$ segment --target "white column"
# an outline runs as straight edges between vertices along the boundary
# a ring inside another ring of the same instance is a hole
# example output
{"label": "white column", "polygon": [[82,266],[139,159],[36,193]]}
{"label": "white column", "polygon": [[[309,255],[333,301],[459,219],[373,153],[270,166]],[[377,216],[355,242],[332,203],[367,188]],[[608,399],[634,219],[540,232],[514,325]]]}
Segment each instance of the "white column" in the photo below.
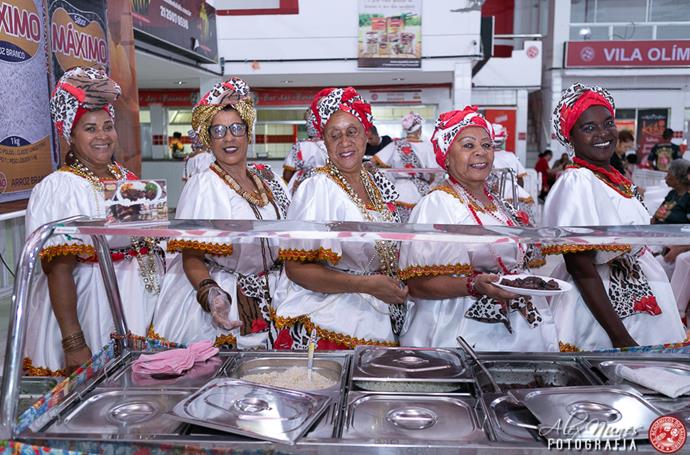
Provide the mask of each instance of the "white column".
{"label": "white column", "polygon": [[455,64],[453,87],[453,103],[454,109],[460,109],[467,105],[471,105],[472,75],[472,62],[469,60],[462,60]]}
{"label": "white column", "polygon": [[167,127],[167,111],[163,105],[159,104],[151,104],[149,107],[150,111],[152,142],[152,159],[162,159],[169,158]]}
{"label": "white column", "polygon": [[528,107],[528,93],[526,89],[518,89],[517,94],[516,129],[517,133],[516,142],[515,141],[516,147],[515,154],[523,165],[526,165],[526,155],[527,133]]}

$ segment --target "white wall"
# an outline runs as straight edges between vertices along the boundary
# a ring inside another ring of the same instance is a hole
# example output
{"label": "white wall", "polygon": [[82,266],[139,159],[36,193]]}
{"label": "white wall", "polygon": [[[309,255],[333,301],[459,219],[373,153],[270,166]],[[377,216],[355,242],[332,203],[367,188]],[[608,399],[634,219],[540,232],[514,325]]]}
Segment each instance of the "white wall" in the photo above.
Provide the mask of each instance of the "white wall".
{"label": "white wall", "polygon": [[[217,17],[219,55],[228,60],[247,60],[247,63],[226,63],[226,74],[250,75],[269,74],[331,73],[358,72],[357,65],[358,14],[357,0],[301,0],[298,15],[224,16]],[[480,11],[454,13],[449,11],[465,5],[457,0],[427,0],[422,2],[422,53],[425,57],[479,55]],[[422,71],[454,71],[454,59],[440,60],[422,60]],[[266,60],[291,60],[296,59],[328,59],[328,61],[308,62],[266,62]],[[260,62],[260,69],[251,68],[254,61]],[[337,59],[353,59],[347,61]]]}

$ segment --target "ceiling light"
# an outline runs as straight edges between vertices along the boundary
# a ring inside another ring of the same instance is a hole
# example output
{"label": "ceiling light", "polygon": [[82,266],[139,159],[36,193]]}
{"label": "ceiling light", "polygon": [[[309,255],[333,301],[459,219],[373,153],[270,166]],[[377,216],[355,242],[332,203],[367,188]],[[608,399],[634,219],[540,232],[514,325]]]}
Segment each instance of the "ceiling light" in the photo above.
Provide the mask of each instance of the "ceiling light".
{"label": "ceiling light", "polygon": [[404,81],[405,79],[401,77],[396,77],[391,80],[395,81]]}
{"label": "ceiling light", "polygon": [[287,80],[287,79],[285,80],[281,80],[280,83],[285,84],[289,84],[294,82],[291,80]]}
{"label": "ceiling light", "polygon": [[177,85],[185,85],[187,82],[183,80],[179,80],[175,82]]}
{"label": "ceiling light", "polygon": [[579,30],[578,34],[583,37],[590,36],[592,32],[591,28],[589,27],[583,27]]}

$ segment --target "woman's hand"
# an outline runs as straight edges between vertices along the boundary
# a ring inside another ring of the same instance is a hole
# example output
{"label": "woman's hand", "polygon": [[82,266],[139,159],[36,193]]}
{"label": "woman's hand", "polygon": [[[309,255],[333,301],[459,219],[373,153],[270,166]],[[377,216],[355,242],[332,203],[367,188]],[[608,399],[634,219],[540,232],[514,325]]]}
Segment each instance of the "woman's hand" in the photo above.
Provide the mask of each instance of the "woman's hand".
{"label": "woman's hand", "polygon": [[230,320],[230,311],[231,305],[230,296],[218,286],[215,286],[208,291],[207,298],[208,307],[212,316],[212,321],[213,325],[219,328],[227,330],[231,330],[239,328],[244,324],[240,321]]}
{"label": "woman's hand", "polygon": [[668,252],[663,256],[664,260],[668,263],[674,263],[678,255],[689,250],[690,248],[686,246],[680,246],[677,245],[668,247]]}
{"label": "woman's hand", "polygon": [[406,286],[401,287],[400,281],[394,279],[385,275],[362,276],[363,282],[362,292],[371,295],[388,304],[403,304],[407,298],[408,292],[408,287]]}
{"label": "woman's hand", "polygon": [[83,364],[88,361],[92,359],[92,354],[89,347],[85,344],[82,348],[68,352],[64,352],[65,369],[68,375],[73,372]]}
{"label": "woman's hand", "polygon": [[511,300],[519,297],[515,294],[500,288],[492,284],[494,282],[498,282],[500,276],[493,274],[478,274],[474,280],[474,289],[477,294],[483,295],[498,300]]}
{"label": "woman's hand", "polygon": [[610,336],[613,348],[622,348],[634,346],[638,346],[637,342],[628,334],[625,334],[624,336],[616,338]]}

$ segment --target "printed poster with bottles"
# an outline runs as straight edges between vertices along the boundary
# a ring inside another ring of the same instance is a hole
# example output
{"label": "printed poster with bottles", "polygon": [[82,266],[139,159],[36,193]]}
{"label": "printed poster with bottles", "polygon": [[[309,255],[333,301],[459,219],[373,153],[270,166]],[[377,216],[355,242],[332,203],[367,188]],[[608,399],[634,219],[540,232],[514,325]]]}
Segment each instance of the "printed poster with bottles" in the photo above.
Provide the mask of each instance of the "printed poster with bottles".
{"label": "printed poster with bottles", "polygon": [[167,189],[165,180],[124,180],[122,181],[111,181],[105,182],[104,186],[106,205],[106,223],[151,222],[168,220]]}
{"label": "printed poster with bottles", "polygon": [[377,68],[384,69],[417,68],[421,68],[421,0],[359,0],[358,68]]}

